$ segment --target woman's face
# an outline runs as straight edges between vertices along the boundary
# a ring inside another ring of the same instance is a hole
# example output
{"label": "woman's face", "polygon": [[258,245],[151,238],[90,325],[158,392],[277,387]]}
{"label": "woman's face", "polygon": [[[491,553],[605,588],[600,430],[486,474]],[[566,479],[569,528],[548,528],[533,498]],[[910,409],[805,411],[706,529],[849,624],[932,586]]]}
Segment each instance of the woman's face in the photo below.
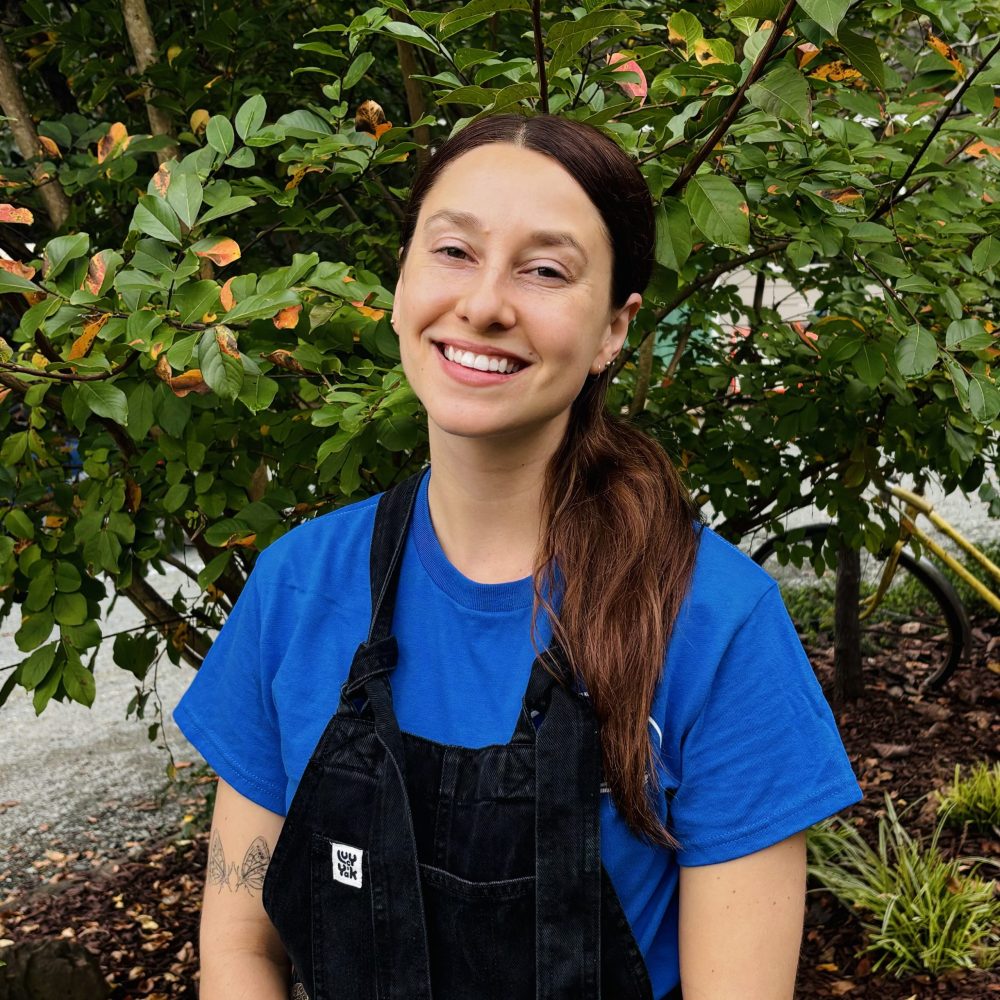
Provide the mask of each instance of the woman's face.
{"label": "woman's face", "polygon": [[583,189],[554,158],[506,143],[493,143],[470,150],[444,168],[423,202],[396,289],[393,316],[407,378],[426,409],[433,428],[449,434],[473,438],[509,438],[551,432],[554,442],[562,438],[570,407],[589,374],[597,374],[619,351],[642,298],[635,292],[621,309],[611,309],[610,298],[612,256],[602,219]]}

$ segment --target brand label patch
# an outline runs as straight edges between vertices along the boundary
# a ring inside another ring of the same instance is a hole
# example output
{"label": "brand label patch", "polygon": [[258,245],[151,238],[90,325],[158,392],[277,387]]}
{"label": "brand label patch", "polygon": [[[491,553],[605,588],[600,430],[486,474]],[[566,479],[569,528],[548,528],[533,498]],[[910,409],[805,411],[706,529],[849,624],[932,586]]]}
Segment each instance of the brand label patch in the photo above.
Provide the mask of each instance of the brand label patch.
{"label": "brand label patch", "polygon": [[362,888],[362,870],[363,850],[342,843],[332,842],[332,871],[334,880],[356,888]]}

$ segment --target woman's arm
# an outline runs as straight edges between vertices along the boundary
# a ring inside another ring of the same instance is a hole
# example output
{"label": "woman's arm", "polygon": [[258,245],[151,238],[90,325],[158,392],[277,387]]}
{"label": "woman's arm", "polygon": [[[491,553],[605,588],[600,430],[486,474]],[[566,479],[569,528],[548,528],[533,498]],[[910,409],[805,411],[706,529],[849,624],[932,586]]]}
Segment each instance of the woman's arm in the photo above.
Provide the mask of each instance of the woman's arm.
{"label": "woman's arm", "polygon": [[214,811],[200,934],[201,969],[200,1000],[287,1000],[289,989],[289,963],[279,938],[263,907],[261,890],[265,873],[284,821],[282,817],[253,803],[220,779]]}
{"label": "woman's arm", "polygon": [[750,855],[723,863],[681,869],[679,935],[681,982],[684,1000],[792,1000],[803,925],[806,876],[805,832]]}

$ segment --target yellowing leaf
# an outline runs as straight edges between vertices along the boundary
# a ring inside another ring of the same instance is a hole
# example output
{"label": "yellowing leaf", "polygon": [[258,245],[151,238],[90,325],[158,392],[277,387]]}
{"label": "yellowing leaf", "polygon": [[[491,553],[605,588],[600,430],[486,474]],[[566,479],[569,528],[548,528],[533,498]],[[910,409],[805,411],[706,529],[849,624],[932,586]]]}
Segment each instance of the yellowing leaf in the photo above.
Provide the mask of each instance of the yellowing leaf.
{"label": "yellowing leaf", "polygon": [[173,45],[168,48],[166,52],[168,64],[172,65],[174,61],[180,54],[183,50],[181,46],[177,45]]}
{"label": "yellowing leaf", "polygon": [[301,305],[295,305],[281,309],[273,318],[273,323],[276,328],[281,329],[293,329],[297,326],[299,317],[302,307]]}
{"label": "yellowing leaf", "polygon": [[99,295],[107,272],[107,264],[104,250],[92,257],[88,265],[88,271],[83,284],[87,291],[94,295]]}
{"label": "yellowing leaf", "polygon": [[153,184],[157,192],[160,196],[165,198],[168,190],[171,178],[169,161],[162,163],[153,177]]}
{"label": "yellowing leaf", "polygon": [[994,146],[989,145],[984,141],[980,140],[966,147],[964,151],[966,154],[975,158],[980,158],[987,155],[1000,159],[1000,145]]}
{"label": "yellowing leaf", "polygon": [[120,122],[113,123],[108,132],[99,140],[97,148],[97,157],[98,163],[103,163],[107,160],[121,154],[126,149],[130,141],[130,137],[124,124]]}
{"label": "yellowing leaf", "polygon": [[222,353],[238,360],[240,359],[240,353],[237,342],[237,338],[229,328],[223,325],[216,326],[215,335],[216,343]]}
{"label": "yellowing leaf", "polygon": [[798,68],[803,68],[819,54],[820,48],[811,43],[805,42],[795,47],[798,53],[797,62]]}
{"label": "yellowing leaf", "polygon": [[61,152],[54,140],[47,136],[39,135],[37,139],[47,154],[55,158],[61,158]]}
{"label": "yellowing leaf", "polygon": [[0,269],[4,270],[10,273],[23,278],[30,281],[36,273],[34,268],[28,265],[12,260],[4,258],[0,258]]}
{"label": "yellowing leaf", "polygon": [[194,249],[198,256],[212,260],[218,266],[225,266],[240,258],[241,252],[239,245],[233,240],[229,238],[221,238],[210,245],[201,249]]}
{"label": "yellowing leaf", "polygon": [[207,325],[210,325],[216,322],[218,318],[217,314],[213,312],[209,312],[202,315],[201,322]]}
{"label": "yellowing leaf", "polygon": [[231,536],[226,542],[224,547],[229,548],[236,546],[245,547],[252,546],[254,543],[257,535],[254,533],[240,537],[235,535]]}
{"label": "yellowing leaf", "polygon": [[720,63],[721,61],[713,52],[709,43],[706,39],[702,39],[694,43],[692,49],[697,61],[701,65],[706,65],[714,63]]}
{"label": "yellowing leaf", "polygon": [[33,215],[29,209],[25,208],[20,208],[8,203],[0,204],[0,223],[21,224],[31,224],[33,221]]}
{"label": "yellowing leaf", "polygon": [[289,178],[285,186],[285,190],[292,190],[298,187],[302,180],[308,173],[317,172],[323,172],[323,168],[316,166],[308,166],[302,165],[297,167],[290,173]]}
{"label": "yellowing leaf", "polygon": [[351,304],[363,315],[375,321],[379,320],[384,316],[385,311],[380,309],[369,307],[358,301],[353,301]]}
{"label": "yellowing leaf", "polygon": [[106,313],[84,326],[82,334],[74,341],[67,360],[75,360],[85,357],[92,345],[97,334],[110,318],[110,314]]}
{"label": "yellowing leaf", "polygon": [[825,64],[809,75],[811,79],[825,80],[833,82],[851,83],[862,78],[861,73],[842,60],[836,60]]}
{"label": "yellowing leaf", "polygon": [[269,354],[264,355],[265,359],[282,368],[297,373],[303,373],[305,369],[289,350],[279,349]]}
{"label": "yellowing leaf", "polygon": [[224,283],[220,291],[220,301],[224,310],[229,311],[235,306],[236,302],[232,293],[231,286],[234,277],[230,277]]}
{"label": "yellowing leaf", "polygon": [[949,44],[936,36],[929,33],[927,39],[930,46],[940,55],[953,66],[957,74],[961,77],[965,77],[965,66]]}
{"label": "yellowing leaf", "polygon": [[211,117],[210,113],[204,109],[197,109],[190,115],[190,127],[195,136],[204,132]]}
{"label": "yellowing leaf", "polygon": [[203,378],[200,369],[191,369],[177,376],[173,376],[171,367],[165,355],[159,354],[155,368],[155,372],[160,379],[167,383],[171,390],[179,397],[183,397],[192,392],[200,394],[206,394],[212,391]]}

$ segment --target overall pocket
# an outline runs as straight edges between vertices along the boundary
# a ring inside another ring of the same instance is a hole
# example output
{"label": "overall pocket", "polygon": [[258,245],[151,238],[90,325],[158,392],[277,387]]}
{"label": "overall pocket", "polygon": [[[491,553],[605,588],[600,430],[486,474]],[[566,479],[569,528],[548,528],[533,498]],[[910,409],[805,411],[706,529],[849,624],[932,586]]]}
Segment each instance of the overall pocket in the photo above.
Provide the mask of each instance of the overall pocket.
{"label": "overall pocket", "polygon": [[421,862],[420,869],[430,954],[432,987],[436,1000],[535,1000],[535,880],[533,876],[489,882],[469,881]]}
{"label": "overall pocket", "polygon": [[347,844],[340,844],[313,832],[311,847],[311,900],[313,982],[308,994],[311,1000],[375,1000],[376,995],[370,878],[367,852]]}

